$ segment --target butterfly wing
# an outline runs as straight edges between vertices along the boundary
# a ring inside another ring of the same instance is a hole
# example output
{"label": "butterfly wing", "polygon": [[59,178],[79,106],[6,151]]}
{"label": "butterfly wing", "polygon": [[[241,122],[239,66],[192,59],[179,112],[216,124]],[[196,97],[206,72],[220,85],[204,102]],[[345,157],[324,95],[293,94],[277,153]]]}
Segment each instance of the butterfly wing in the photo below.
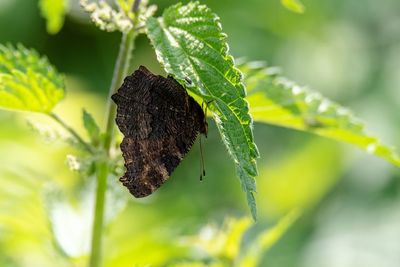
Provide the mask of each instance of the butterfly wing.
{"label": "butterfly wing", "polygon": [[138,70],[126,78],[122,86],[112,98],[118,106],[117,111],[116,123],[124,136],[121,146],[122,153],[125,161],[126,173],[119,179],[135,197],[143,197],[151,194],[165,182],[190,149],[198,134],[204,127],[204,113],[196,101],[187,94],[186,90],[173,79],[155,75],[142,66]]}

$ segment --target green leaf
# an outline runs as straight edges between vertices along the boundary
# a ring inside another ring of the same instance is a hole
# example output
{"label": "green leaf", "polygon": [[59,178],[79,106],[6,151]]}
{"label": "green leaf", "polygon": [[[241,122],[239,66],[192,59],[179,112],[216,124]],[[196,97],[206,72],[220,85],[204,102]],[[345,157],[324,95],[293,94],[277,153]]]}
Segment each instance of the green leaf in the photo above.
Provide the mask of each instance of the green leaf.
{"label": "green leaf", "polygon": [[42,15],[46,20],[46,24],[47,32],[50,34],[54,34],[58,33],[61,29],[64,23],[64,20],[68,3],[68,0],[40,0],[39,3],[39,7]]}
{"label": "green leaf", "polygon": [[377,156],[381,157],[397,166],[400,166],[400,158],[393,148],[381,144],[380,140],[375,137],[368,135],[365,131],[364,124],[347,109],[329,100],[318,93],[296,84],[280,76],[276,68],[265,68],[261,64],[253,62],[248,64],[241,65],[240,68],[245,74],[245,83],[248,89],[249,94],[247,99],[250,103],[252,116],[257,121],[304,131],[351,144]]}
{"label": "green leaf", "polygon": [[227,219],[225,228],[226,226],[225,240],[223,248],[223,252],[222,256],[229,259],[233,262],[235,258],[240,252],[241,246],[245,233],[250,229],[252,225],[250,217],[244,217],[239,219]]}
{"label": "green leaf", "polygon": [[305,9],[304,5],[298,0],[281,0],[282,5],[288,9],[289,10],[296,13],[304,13]]}
{"label": "green leaf", "polygon": [[90,113],[88,113],[84,108],[82,117],[84,126],[90,139],[92,143],[92,144],[96,145],[99,143],[100,135],[100,129],[99,127],[96,123],[94,119]]}
{"label": "green leaf", "polygon": [[301,216],[301,212],[298,210],[293,210],[279,220],[273,227],[266,230],[260,233],[255,240],[252,241],[250,247],[245,251],[244,255],[239,258],[237,266],[255,267],[258,266],[263,255],[272,247],[276,244],[287,231],[297,220]]}
{"label": "green leaf", "polygon": [[239,70],[234,67],[233,59],[228,53],[228,46],[226,42],[226,35],[222,31],[218,16],[211,12],[209,8],[196,2],[192,2],[186,5],[178,4],[165,10],[162,17],[158,19],[149,18],[147,22],[147,32],[156,52],[158,61],[163,65],[166,72],[173,75],[183,86],[188,77],[192,82],[186,85],[191,92],[200,97],[205,101],[210,102],[209,106],[214,112],[214,117],[223,140],[236,165],[237,172],[246,195],[253,217],[256,218],[256,203],[253,195],[256,191],[255,178],[257,174],[256,158],[258,157],[258,151],[253,139],[252,126],[252,119],[249,113],[248,104],[245,99],[245,88],[242,82],[242,76]]}
{"label": "green leaf", "polygon": [[27,49],[20,44],[16,48],[10,45],[6,46],[0,45],[0,108],[24,111],[40,112],[49,114],[57,103],[63,99],[65,91],[64,79],[48,61],[46,57],[41,57],[33,50]]}
{"label": "green leaf", "polygon": [[[210,224],[203,227],[198,236],[192,237],[185,240],[188,246],[191,247],[201,248],[208,256],[208,257],[218,261],[223,261],[234,262],[237,257],[240,253],[245,234],[252,228],[252,221],[250,217],[246,216],[241,218],[231,218],[229,217],[224,220],[222,227],[218,227],[214,225]],[[208,237],[204,239],[204,233],[208,232]]]}

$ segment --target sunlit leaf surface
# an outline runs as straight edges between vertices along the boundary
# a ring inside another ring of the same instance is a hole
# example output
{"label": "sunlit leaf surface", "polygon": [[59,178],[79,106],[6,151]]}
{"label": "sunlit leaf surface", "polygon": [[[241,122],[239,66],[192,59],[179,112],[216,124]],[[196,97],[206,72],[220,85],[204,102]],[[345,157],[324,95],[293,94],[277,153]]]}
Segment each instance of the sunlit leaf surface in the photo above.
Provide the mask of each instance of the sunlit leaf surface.
{"label": "sunlit leaf surface", "polygon": [[64,79],[48,61],[46,57],[40,57],[34,50],[30,50],[19,44],[17,47],[0,45],[0,108],[27,111],[46,113],[50,113],[56,104],[63,99],[65,91]]}
{"label": "sunlit leaf surface", "polygon": [[361,148],[367,152],[383,158],[397,166],[400,166],[400,158],[393,148],[383,145],[378,138],[371,136],[365,132],[363,123],[357,118],[347,109],[331,101],[320,94],[300,86],[293,82],[279,75],[276,68],[265,68],[257,62],[241,65],[241,69],[245,74],[245,83],[248,89],[248,95],[247,99],[250,103],[252,116],[257,121],[304,131],[351,144]]}
{"label": "sunlit leaf surface", "polygon": [[196,2],[185,5],[177,4],[165,10],[162,17],[158,19],[150,18],[147,23],[148,35],[156,51],[158,60],[163,65],[166,72],[172,75],[192,92],[208,102],[210,107],[214,112],[214,117],[223,140],[234,161],[253,216],[256,217],[256,206],[254,196],[256,187],[254,178],[257,174],[256,158],[258,157],[258,151],[253,139],[252,126],[252,119],[249,113],[248,104],[245,99],[245,89],[240,71],[234,67],[233,59],[228,53],[228,46],[226,42],[226,36],[222,31],[218,16],[211,12],[209,8]]}

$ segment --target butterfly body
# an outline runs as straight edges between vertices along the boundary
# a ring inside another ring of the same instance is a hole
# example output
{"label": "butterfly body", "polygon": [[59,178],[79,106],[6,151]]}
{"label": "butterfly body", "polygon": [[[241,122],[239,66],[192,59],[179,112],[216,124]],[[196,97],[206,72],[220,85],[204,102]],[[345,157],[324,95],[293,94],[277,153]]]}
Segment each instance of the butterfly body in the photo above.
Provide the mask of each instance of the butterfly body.
{"label": "butterfly body", "polygon": [[131,75],[125,78],[124,82],[118,92],[111,97],[117,105],[116,123],[124,137],[120,147],[125,161],[126,173],[119,179],[135,197],[144,197],[150,195],[164,183],[179,164],[190,149],[199,133],[207,135],[207,125],[203,111],[199,104],[192,98],[180,84],[171,77],[166,78],[152,73],[142,66]]}

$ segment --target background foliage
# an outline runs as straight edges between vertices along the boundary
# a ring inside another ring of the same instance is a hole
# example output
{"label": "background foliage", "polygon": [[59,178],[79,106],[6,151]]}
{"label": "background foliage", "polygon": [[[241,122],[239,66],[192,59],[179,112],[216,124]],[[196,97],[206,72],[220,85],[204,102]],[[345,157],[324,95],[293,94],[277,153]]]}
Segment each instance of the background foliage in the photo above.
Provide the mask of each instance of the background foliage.
{"label": "background foliage", "polygon": [[[153,196],[143,200],[133,200],[116,181],[117,177],[111,177],[107,215],[106,266],[124,266],[132,264],[132,254],[139,266],[147,264],[174,266],[216,266],[246,263],[250,266],[314,266],[340,267],[353,266],[397,266],[399,259],[399,172],[392,165],[345,145],[309,134],[256,123],[255,139],[260,151],[258,185],[259,221],[254,227],[246,217],[247,211],[231,162],[213,123],[205,145],[207,176],[203,183],[198,182],[198,147],[194,148],[168,183]],[[267,60],[271,66],[281,66],[286,77],[318,90],[331,99],[349,107],[368,124],[369,129],[387,143],[399,146],[399,122],[398,72],[400,59],[398,1],[302,1],[307,10],[300,16],[282,7],[279,1],[252,1],[204,1],[221,19],[233,55],[251,60]],[[90,179],[83,181],[66,167],[65,155],[77,152],[61,142],[44,143],[42,138],[28,130],[24,115],[0,111],[0,162],[0,266],[62,266],[82,266],[86,261],[89,244],[94,189]],[[0,4],[0,43],[21,43],[46,55],[59,71],[66,74],[67,97],[54,111],[85,135],[81,120],[83,107],[102,125],[103,109],[119,42],[119,35],[102,32],[92,26],[75,1],[71,1],[64,26],[56,36],[46,34],[46,22],[42,19],[36,2],[2,0]],[[134,69],[142,63],[155,72],[163,73],[148,39],[140,35],[133,58]],[[56,127],[43,127],[51,123],[43,116],[32,116],[28,120],[50,141],[66,134]],[[306,117],[299,122],[317,129],[321,121]],[[176,1],[154,1],[159,7],[158,13]],[[285,233],[292,221],[296,223]],[[94,127],[89,134],[97,135]]]}

